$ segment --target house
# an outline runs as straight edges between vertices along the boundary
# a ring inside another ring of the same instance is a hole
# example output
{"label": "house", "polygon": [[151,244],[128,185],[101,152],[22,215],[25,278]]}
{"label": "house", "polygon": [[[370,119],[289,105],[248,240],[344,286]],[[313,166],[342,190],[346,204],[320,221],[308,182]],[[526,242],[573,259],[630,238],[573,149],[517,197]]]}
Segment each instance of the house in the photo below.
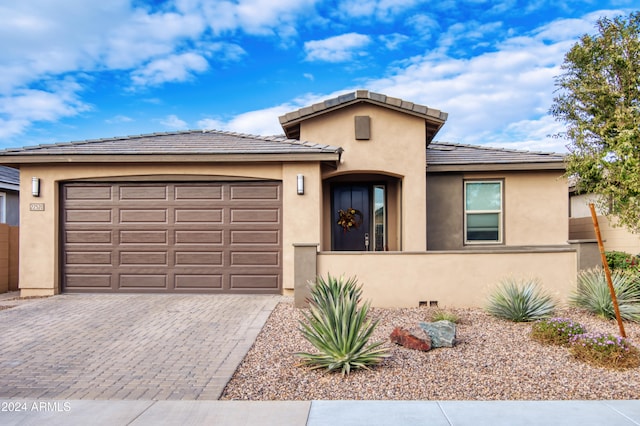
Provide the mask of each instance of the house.
{"label": "house", "polygon": [[23,193],[20,284],[22,295],[55,294],[61,292],[217,292],[295,294],[297,301],[305,295],[308,280],[319,274],[357,276],[373,306],[416,306],[422,303],[445,306],[480,306],[493,285],[508,276],[535,277],[562,300],[575,285],[576,251],[568,242],[568,212],[562,155],[493,149],[432,141],[448,117],[443,111],[361,89],[287,114],[279,118],[285,137],[264,137],[217,131],[193,131],[155,134],[8,149],[0,153],[0,163],[20,168]]}
{"label": "house", "polygon": [[[577,192],[575,186],[569,186],[570,213],[570,221],[569,236],[570,240],[588,240],[596,238],[589,203],[597,204],[597,196],[590,194]],[[606,251],[617,251],[624,252],[635,255],[640,254],[640,235],[633,233],[624,227],[618,226],[610,221],[605,214],[597,214],[598,224],[601,236]],[[600,265],[600,259],[595,258],[592,266]]]}

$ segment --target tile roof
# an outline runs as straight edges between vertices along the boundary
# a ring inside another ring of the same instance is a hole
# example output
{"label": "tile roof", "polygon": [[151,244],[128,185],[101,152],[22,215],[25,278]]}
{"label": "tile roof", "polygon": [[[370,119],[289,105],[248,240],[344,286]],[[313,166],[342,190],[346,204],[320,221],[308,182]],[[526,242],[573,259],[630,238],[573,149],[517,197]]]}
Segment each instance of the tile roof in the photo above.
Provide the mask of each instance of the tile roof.
{"label": "tile roof", "polygon": [[19,185],[20,177],[19,170],[10,167],[0,166],[0,184]]}
{"label": "tile roof", "polygon": [[431,170],[464,169],[479,168],[493,166],[505,168],[505,166],[542,168],[557,169],[564,169],[565,155],[557,153],[548,153],[498,148],[442,142],[433,142],[427,146],[427,168]]}
{"label": "tile roof", "polygon": [[257,136],[223,131],[191,130],[189,131],[159,133],[52,144],[33,146],[21,148],[11,148],[0,151],[0,162],[2,157],[17,155],[21,156],[38,155],[107,155],[170,154],[174,155],[187,154],[195,155],[202,154],[293,154],[340,153],[342,148],[299,141],[277,136]]}

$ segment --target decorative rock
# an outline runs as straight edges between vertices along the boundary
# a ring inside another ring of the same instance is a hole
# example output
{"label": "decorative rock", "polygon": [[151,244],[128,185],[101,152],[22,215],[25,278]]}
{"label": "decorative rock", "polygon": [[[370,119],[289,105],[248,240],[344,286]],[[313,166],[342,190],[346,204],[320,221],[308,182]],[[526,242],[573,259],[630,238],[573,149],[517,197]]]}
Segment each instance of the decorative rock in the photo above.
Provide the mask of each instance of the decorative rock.
{"label": "decorative rock", "polygon": [[390,336],[391,341],[397,344],[405,347],[409,349],[413,349],[421,351],[429,351],[431,348],[431,342],[428,336],[424,339],[418,337],[412,334],[408,331],[397,326],[393,331]]}
{"label": "decorative rock", "polygon": [[456,324],[447,320],[442,320],[436,322],[428,323],[420,322],[420,326],[430,338],[432,348],[447,347],[451,347],[455,344],[456,330]]}

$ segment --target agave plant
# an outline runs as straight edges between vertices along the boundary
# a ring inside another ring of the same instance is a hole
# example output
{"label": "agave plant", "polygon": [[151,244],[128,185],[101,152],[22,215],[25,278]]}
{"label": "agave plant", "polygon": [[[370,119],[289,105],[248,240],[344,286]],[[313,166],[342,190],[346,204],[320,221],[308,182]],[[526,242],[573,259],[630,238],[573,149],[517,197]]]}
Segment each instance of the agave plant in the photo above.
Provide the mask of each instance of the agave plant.
{"label": "agave plant", "polygon": [[339,370],[344,374],[348,374],[352,369],[365,368],[378,364],[388,356],[388,349],[382,346],[384,342],[378,342],[367,344],[378,322],[367,318],[370,304],[367,302],[358,308],[362,292],[361,286],[357,286],[357,281],[355,277],[346,280],[328,275],[326,280],[319,276],[311,290],[308,312],[303,312],[306,322],[301,320],[299,328],[303,335],[320,353],[301,352],[294,354],[302,359],[301,364],[308,366],[312,369],[325,368],[330,371]]}
{"label": "agave plant", "polygon": [[495,291],[490,295],[486,311],[490,314],[497,317],[507,319],[516,322],[524,322],[533,321],[549,317],[553,312],[555,308],[555,303],[550,295],[543,292],[537,280],[531,280],[519,282],[513,278],[509,278],[502,281]]}
{"label": "agave plant", "polygon": [[[611,319],[615,318],[613,303],[604,271],[600,268],[581,271],[578,275],[578,282],[577,291],[571,295],[569,300],[572,305],[586,309],[604,318]],[[640,322],[640,286],[633,275],[622,271],[614,270],[611,274],[612,282],[618,303],[620,314],[623,319],[635,322]]]}

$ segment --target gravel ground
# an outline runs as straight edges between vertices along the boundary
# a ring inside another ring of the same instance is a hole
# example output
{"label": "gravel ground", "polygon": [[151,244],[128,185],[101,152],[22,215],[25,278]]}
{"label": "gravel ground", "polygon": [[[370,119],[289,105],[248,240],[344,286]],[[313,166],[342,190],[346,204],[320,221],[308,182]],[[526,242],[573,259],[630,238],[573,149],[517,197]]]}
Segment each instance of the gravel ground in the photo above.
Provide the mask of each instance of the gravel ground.
{"label": "gravel ground", "polygon": [[[457,330],[458,344],[452,348],[440,348],[425,352],[409,350],[389,342],[389,335],[396,325],[418,333],[420,321],[429,321],[433,312],[432,308],[386,309],[371,309],[371,315],[381,319],[372,339],[386,340],[392,356],[372,370],[357,370],[346,376],[317,370],[313,371],[297,365],[299,361],[292,353],[302,351],[315,351],[298,331],[298,322],[302,317],[300,310],[294,308],[290,300],[276,306],[253,346],[227,386],[221,398],[225,400],[526,400],[565,400],[640,399],[640,368],[619,371],[594,367],[573,359],[566,348],[544,345],[530,339],[531,324],[517,323],[496,319],[477,309],[446,309],[462,318]],[[554,316],[568,317],[583,324],[589,332],[609,332],[618,335],[618,327],[616,321],[606,321],[577,309],[561,309]],[[624,322],[627,338],[640,347],[640,325]]]}

